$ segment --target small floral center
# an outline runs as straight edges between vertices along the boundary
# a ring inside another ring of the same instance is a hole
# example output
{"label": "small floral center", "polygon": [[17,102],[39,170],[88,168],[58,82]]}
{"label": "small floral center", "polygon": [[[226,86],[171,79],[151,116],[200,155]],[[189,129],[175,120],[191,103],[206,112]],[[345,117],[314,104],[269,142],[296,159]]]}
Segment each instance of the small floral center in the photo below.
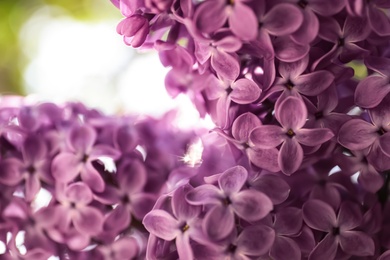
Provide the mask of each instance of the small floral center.
{"label": "small floral center", "polygon": [[340,47],[344,46],[345,42],[344,38],[339,38],[337,42],[337,45]]}
{"label": "small floral center", "polygon": [[323,112],[321,111],[319,111],[314,114],[316,120],[321,119],[323,116]]}
{"label": "small floral center", "polygon": [[305,8],[308,4],[309,3],[305,0],[301,0],[298,2],[298,6],[302,8],[302,9],[306,9]]}
{"label": "small floral center", "polygon": [[318,181],[318,185],[322,187],[324,187],[326,185],[327,181],[324,179],[322,179]]}
{"label": "small floral center", "polygon": [[332,231],[332,235],[334,235],[335,236],[340,234],[340,230],[339,227],[333,227]]}
{"label": "small floral center", "polygon": [[76,209],[76,203],[72,202],[70,204],[70,208],[74,209],[75,207]]}
{"label": "small floral center", "polygon": [[232,6],[236,3],[235,2],[234,0],[227,0],[227,4]]}
{"label": "small floral center", "polygon": [[121,199],[122,204],[129,204],[130,202],[130,198],[126,195],[124,195]]}
{"label": "small floral center", "polygon": [[81,161],[84,163],[86,163],[88,161],[89,157],[87,154],[84,154]]}
{"label": "small floral center", "polygon": [[182,227],[181,229],[183,233],[187,231],[190,227],[189,226],[186,222]]}
{"label": "small floral center", "polygon": [[285,87],[290,90],[295,86],[293,82],[290,80],[289,80],[285,83]]}
{"label": "small floral center", "polygon": [[222,201],[225,206],[227,206],[231,204],[232,203],[229,197],[225,197],[227,198],[223,199],[223,201]]}
{"label": "small floral center", "polygon": [[35,167],[32,165],[31,165],[26,169],[29,174],[34,174],[36,171]]}
{"label": "small floral center", "polygon": [[289,129],[286,134],[288,137],[293,138],[291,137],[295,136],[295,134],[293,130],[291,129]]}
{"label": "small floral center", "polygon": [[228,87],[226,90],[226,91],[228,95],[234,90],[230,87]]}
{"label": "small floral center", "polygon": [[384,135],[387,131],[382,127],[378,129],[377,132],[380,136]]}
{"label": "small floral center", "polygon": [[232,244],[231,243],[228,247],[228,252],[232,253],[236,253],[235,252],[237,248],[237,246]]}

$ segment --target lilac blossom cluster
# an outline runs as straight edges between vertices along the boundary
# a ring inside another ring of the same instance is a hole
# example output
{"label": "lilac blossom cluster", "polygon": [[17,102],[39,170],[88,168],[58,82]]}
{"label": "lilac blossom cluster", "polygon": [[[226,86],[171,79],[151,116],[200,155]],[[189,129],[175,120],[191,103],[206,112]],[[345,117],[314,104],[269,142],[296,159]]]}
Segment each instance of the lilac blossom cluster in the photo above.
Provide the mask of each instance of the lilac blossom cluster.
{"label": "lilac blossom cluster", "polygon": [[213,132],[225,141],[234,160],[220,172],[200,171],[197,178],[162,198],[144,218],[143,223],[150,234],[148,242],[147,259],[308,259],[390,259],[389,227],[390,135],[390,0],[136,0],[111,0],[125,17],[117,26],[118,33],[123,35],[125,43],[136,48],[157,50],[163,65],[171,68],[165,79],[166,90],[174,98],[182,92],[189,96],[201,115],[210,114],[216,126]]}

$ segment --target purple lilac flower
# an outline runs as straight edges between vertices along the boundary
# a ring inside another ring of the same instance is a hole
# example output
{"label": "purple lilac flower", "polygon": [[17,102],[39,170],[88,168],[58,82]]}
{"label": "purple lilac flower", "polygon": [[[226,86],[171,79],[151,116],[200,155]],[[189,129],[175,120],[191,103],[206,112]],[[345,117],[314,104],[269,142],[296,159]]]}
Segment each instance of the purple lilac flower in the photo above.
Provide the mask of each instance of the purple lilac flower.
{"label": "purple lilac flower", "polygon": [[[355,230],[361,223],[362,217],[360,209],[358,205],[348,201],[342,203],[337,216],[332,208],[327,204],[318,200],[308,200],[303,207],[303,216],[306,224],[312,228],[326,233],[325,237],[321,240],[310,254],[309,259],[334,259],[338,251],[341,250],[347,255],[362,256],[369,256],[374,254],[374,241],[366,234],[364,232]],[[339,245],[341,249],[337,249]]]}
{"label": "purple lilac flower", "polygon": [[303,101],[296,97],[290,96],[285,99],[280,105],[275,115],[282,127],[275,125],[265,125],[255,128],[250,135],[250,140],[257,148],[268,149],[281,145],[279,152],[278,162],[281,169],[284,173],[289,175],[295,172],[299,167],[303,159],[303,150],[301,145],[312,146],[318,146],[329,140],[333,137],[333,133],[328,129],[307,129],[303,128],[307,118],[307,111]]}
{"label": "purple lilac flower", "polygon": [[263,193],[259,191],[250,189],[243,189],[246,182],[248,174],[244,167],[237,166],[227,170],[220,175],[218,179],[218,184],[219,188],[210,184],[206,184],[196,187],[186,195],[186,200],[193,205],[208,205],[211,206],[203,221],[203,231],[213,240],[217,240],[225,238],[233,231],[236,216],[246,221],[251,222],[259,220],[263,218],[272,210],[273,206],[271,200]]}

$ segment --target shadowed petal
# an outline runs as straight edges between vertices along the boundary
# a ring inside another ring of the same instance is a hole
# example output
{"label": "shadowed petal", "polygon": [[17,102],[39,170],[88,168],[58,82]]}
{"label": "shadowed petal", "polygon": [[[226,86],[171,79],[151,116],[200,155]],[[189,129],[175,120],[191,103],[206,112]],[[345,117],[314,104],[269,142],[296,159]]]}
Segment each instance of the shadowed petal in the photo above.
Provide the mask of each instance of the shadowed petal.
{"label": "shadowed petal", "polygon": [[99,157],[105,156],[106,157],[110,157],[114,159],[118,159],[120,155],[120,152],[116,149],[107,145],[97,145],[93,147],[91,152],[89,154],[89,159],[91,160],[96,159]]}
{"label": "shadowed petal", "polygon": [[263,125],[256,128],[251,132],[249,137],[250,143],[252,143],[256,148],[267,149],[276,147],[281,144],[284,140],[284,133],[282,128],[278,126],[274,125]]}
{"label": "shadowed petal", "polygon": [[132,259],[137,256],[139,247],[136,240],[134,238],[126,237],[122,237],[114,242],[112,245],[112,248],[115,252],[115,256],[116,256],[118,260],[121,259]]}
{"label": "shadowed petal", "polygon": [[286,130],[291,129],[293,130],[302,128],[302,126],[306,123],[307,115],[307,110],[305,105],[302,100],[296,97],[289,96],[282,102],[276,112],[276,117],[281,124]]}
{"label": "shadowed petal", "polygon": [[386,155],[390,157],[390,131],[379,138],[379,144],[381,149]]}
{"label": "shadowed petal", "polygon": [[369,68],[383,75],[384,76],[389,76],[390,74],[390,59],[381,57],[370,56],[372,57],[366,57],[364,60],[364,64]]}
{"label": "shadowed petal", "polygon": [[89,163],[88,162],[82,170],[80,175],[82,180],[93,190],[97,192],[101,192],[104,190],[105,184],[105,183],[102,177],[99,173],[93,166],[93,165]]}
{"label": "shadowed petal", "polygon": [[339,237],[340,241],[340,245],[344,252],[356,256],[370,256],[374,255],[375,249],[374,241],[368,235],[363,232],[359,231],[342,231]]}
{"label": "shadowed petal", "polygon": [[368,8],[368,19],[372,29],[374,31],[379,35],[382,36],[386,36],[390,35],[390,22],[388,17],[385,12],[375,7],[370,7],[372,8]]}
{"label": "shadowed petal", "polygon": [[136,194],[132,194],[131,197],[131,202],[132,212],[131,212],[134,216],[136,218],[140,220],[152,209],[155,204],[156,200],[157,199],[155,194],[143,193],[138,193]]}
{"label": "shadowed petal", "polygon": [[118,170],[118,178],[119,184],[122,190],[129,194],[140,192],[144,187],[146,183],[147,179],[145,166],[138,160],[134,159],[135,160],[128,160],[121,164]]}
{"label": "shadowed petal", "polygon": [[297,139],[299,143],[309,146],[316,146],[322,144],[331,139],[334,135],[331,130],[324,128],[320,128],[316,129],[300,129],[300,130],[296,132],[296,139]]}
{"label": "shadowed petal", "polygon": [[270,198],[274,205],[280,204],[286,200],[290,192],[290,187],[287,182],[282,179],[281,177],[275,175],[267,174],[268,175],[263,175],[261,176],[252,183],[252,186],[256,189],[264,193]]}
{"label": "shadowed petal", "polygon": [[27,137],[23,144],[22,150],[23,156],[23,158],[26,164],[32,164],[37,161],[45,159],[46,153],[47,155],[47,148],[43,140],[33,136],[28,136],[30,137]]}
{"label": "shadowed petal", "polygon": [[353,229],[357,227],[361,224],[363,218],[361,210],[357,204],[350,202],[347,201],[342,203],[340,207],[337,221],[340,228],[340,231]]}
{"label": "shadowed petal", "polygon": [[306,45],[313,41],[316,38],[319,31],[319,22],[317,17],[315,13],[310,9],[307,8],[303,10],[303,20],[302,24],[299,29],[294,32],[291,36],[293,40],[297,43],[302,45]]}
{"label": "shadowed petal", "polygon": [[298,234],[298,232],[300,232],[302,225],[303,221],[302,214],[302,210],[298,208],[290,207],[286,207],[275,215],[275,218],[274,227],[278,235],[282,235],[291,236]]}
{"label": "shadowed petal", "polygon": [[23,166],[22,162],[16,159],[12,158],[9,158],[2,161],[0,161],[0,183],[12,186],[18,184],[22,179],[22,174],[21,174]]}
{"label": "shadowed petal", "polygon": [[253,40],[257,37],[258,22],[257,18],[253,12],[253,10],[246,5],[239,2],[236,2],[233,8],[233,10],[229,17],[229,26],[233,33],[243,40]]}
{"label": "shadowed petal", "polygon": [[104,225],[103,227],[104,231],[112,232],[113,231],[120,231],[128,227],[131,221],[131,216],[129,212],[126,208],[126,207],[122,205],[118,205],[116,208],[111,211],[105,216]]}
{"label": "shadowed petal", "polygon": [[310,45],[300,45],[294,42],[288,37],[278,37],[278,38],[274,40],[274,46],[275,56],[280,60],[284,62],[293,62],[297,61],[301,59],[307,55],[310,49]]}
{"label": "shadowed petal", "polygon": [[337,222],[335,213],[333,209],[326,203],[322,201],[318,200],[309,200],[304,204],[302,209],[303,213],[303,217],[306,224],[310,227],[314,229],[322,231],[327,232],[331,231],[334,226],[335,228]]}
{"label": "shadowed petal", "polygon": [[297,171],[301,164],[303,159],[303,152],[302,148],[298,142],[294,139],[286,139],[286,140],[281,147],[280,152],[279,150],[278,162],[282,172],[288,175],[289,175]]}
{"label": "shadowed petal", "polygon": [[234,214],[232,210],[228,207],[220,206],[222,205],[218,205],[209,210],[209,211],[206,215],[203,222],[203,231],[207,234],[209,238],[215,241],[225,238],[233,231],[234,225]]}
{"label": "shadowed petal", "polygon": [[340,129],[338,139],[339,143],[349,149],[354,150],[361,150],[366,148],[370,146],[378,137],[376,131],[376,127],[369,123],[360,119],[352,119],[344,124]]}
{"label": "shadowed petal", "polygon": [[239,104],[247,104],[251,103],[255,101],[260,97],[261,91],[261,90],[256,83],[248,79],[244,78],[236,81],[231,85],[232,91],[230,94],[230,98],[235,102]]}
{"label": "shadowed petal", "polygon": [[371,31],[371,29],[368,22],[366,17],[361,17],[347,16],[346,21],[345,19],[343,31],[345,36],[345,40],[349,42],[357,42],[365,40],[367,38]]}
{"label": "shadowed petal", "polygon": [[355,103],[359,106],[365,108],[372,108],[378,105],[389,92],[390,94],[390,85],[388,82],[388,78],[380,76],[372,75],[360,81],[356,88],[355,95]]}
{"label": "shadowed petal", "polygon": [[219,185],[222,190],[228,195],[235,193],[236,193],[241,190],[241,189],[246,182],[247,181],[248,173],[246,169],[244,167],[240,166],[236,166],[234,167],[229,169],[222,173],[218,180]]}
{"label": "shadowed petal", "polygon": [[74,150],[76,152],[88,153],[91,149],[96,139],[97,135],[95,130],[91,127],[87,125],[83,125],[81,126],[77,126],[71,129],[71,130],[68,137],[68,142],[69,144]]}
{"label": "shadowed petal", "polygon": [[274,244],[271,249],[270,254],[271,258],[275,260],[283,260],[287,259],[296,260],[300,260],[301,258],[301,251],[299,247],[296,242],[294,242],[291,238],[280,236],[276,236]]}
{"label": "shadowed petal", "polygon": [[273,205],[271,200],[263,193],[259,191],[253,190],[245,190],[238,193],[231,197],[233,207],[237,215],[243,219],[250,222],[259,220],[263,218],[273,209]]}
{"label": "shadowed petal", "polygon": [[260,256],[266,254],[271,247],[274,242],[275,238],[275,233],[273,229],[265,225],[259,225],[255,226],[251,226],[246,228],[241,232],[236,241],[237,246],[240,251],[246,255]]}
{"label": "shadowed petal", "polygon": [[78,209],[78,214],[75,215],[73,219],[73,223],[75,227],[79,232],[88,234],[89,235],[95,235],[101,232],[103,225],[103,218],[102,214],[98,209],[91,207],[83,207]]}
{"label": "shadowed petal", "polygon": [[31,175],[27,177],[25,183],[25,196],[27,201],[31,201],[34,199],[36,194],[37,194],[41,187],[41,184],[39,179],[37,175]]}
{"label": "shadowed petal", "polygon": [[[282,36],[290,34],[297,30],[301,25],[303,21],[303,17],[302,13],[299,8],[291,4],[287,3],[282,3],[275,6],[269,11],[267,13],[262,22],[264,24],[264,28],[271,34],[277,36]],[[280,18],[283,17],[283,19]]]}
{"label": "shadowed petal", "polygon": [[146,229],[152,234],[158,237],[168,241],[172,240],[180,234],[179,225],[178,221],[171,216],[168,212],[162,210],[156,209],[148,213],[143,219],[143,223]]}
{"label": "shadowed petal", "polygon": [[201,32],[209,33],[213,32],[222,27],[228,17],[225,8],[225,1],[206,1],[200,5],[196,10],[193,19],[196,26]]}
{"label": "shadowed petal", "polygon": [[334,78],[333,74],[327,71],[323,70],[319,71],[316,71],[308,74],[302,75],[297,78],[294,80],[294,84],[295,84],[300,93],[310,96],[314,96],[319,94],[329,87],[333,82]]}
{"label": "shadowed petal", "polygon": [[285,62],[281,62],[279,65],[279,72],[284,79],[294,79],[302,74],[306,69],[309,61],[309,58],[310,57],[306,56],[302,59],[298,60],[299,61],[289,63]]}
{"label": "shadowed petal", "polygon": [[323,240],[319,243],[317,245],[310,254],[309,256],[309,260],[324,260],[335,259],[336,254],[338,245],[337,241],[334,236],[330,235],[332,234],[327,234]]}
{"label": "shadowed petal", "polygon": [[345,1],[333,0],[321,1],[323,0],[311,0],[310,3],[310,7],[317,13],[323,16],[330,16],[335,14],[339,12],[343,9],[345,5]]}

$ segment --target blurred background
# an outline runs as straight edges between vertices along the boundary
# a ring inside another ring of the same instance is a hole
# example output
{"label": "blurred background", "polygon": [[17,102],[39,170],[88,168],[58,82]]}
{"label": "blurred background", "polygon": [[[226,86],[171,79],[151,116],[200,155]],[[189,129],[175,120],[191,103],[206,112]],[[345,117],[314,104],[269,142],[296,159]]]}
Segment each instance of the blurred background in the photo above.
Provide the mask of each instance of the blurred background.
{"label": "blurred background", "polygon": [[136,113],[157,116],[172,108],[179,107],[185,116],[187,123],[180,119],[180,125],[193,124],[196,120],[198,115],[186,96],[180,96],[173,102],[166,93],[164,86],[164,79],[167,69],[163,68],[156,53],[152,51],[141,53],[124,44],[121,36],[116,33],[116,26],[122,18],[121,12],[108,0],[0,0],[0,95],[11,94],[22,95],[33,101],[48,101],[61,103],[67,101],[82,101],[87,105],[111,114]]}

